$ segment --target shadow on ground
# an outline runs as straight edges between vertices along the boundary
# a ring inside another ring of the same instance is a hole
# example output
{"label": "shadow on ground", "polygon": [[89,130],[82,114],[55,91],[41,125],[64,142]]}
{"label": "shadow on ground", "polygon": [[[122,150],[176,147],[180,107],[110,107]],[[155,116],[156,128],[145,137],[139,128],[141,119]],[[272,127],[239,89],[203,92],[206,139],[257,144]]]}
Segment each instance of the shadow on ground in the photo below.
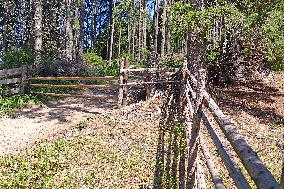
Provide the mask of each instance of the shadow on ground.
{"label": "shadow on ground", "polygon": [[260,81],[254,81],[252,82],[244,83],[240,83],[237,85],[228,87],[227,89],[218,89],[217,92],[218,93],[217,98],[217,102],[219,102],[222,107],[226,108],[229,112],[234,114],[239,113],[243,111],[251,115],[260,120],[260,122],[271,125],[278,125],[284,124],[284,93],[280,89],[270,86],[267,84]]}
{"label": "shadow on ground", "polygon": [[[96,90],[93,94],[95,98],[88,99],[84,98],[61,98],[45,102],[42,107],[37,107],[26,109],[24,109],[13,115],[13,118],[21,117],[25,117],[31,119],[36,119],[43,122],[50,121],[55,121],[60,124],[63,123],[68,123],[73,122],[71,121],[77,118],[72,116],[87,115],[87,114],[94,115],[99,114],[104,111],[108,109],[112,109],[116,107],[117,103],[116,97],[114,93],[110,93],[107,91],[100,91],[99,94]],[[100,95],[97,98],[96,95]]]}

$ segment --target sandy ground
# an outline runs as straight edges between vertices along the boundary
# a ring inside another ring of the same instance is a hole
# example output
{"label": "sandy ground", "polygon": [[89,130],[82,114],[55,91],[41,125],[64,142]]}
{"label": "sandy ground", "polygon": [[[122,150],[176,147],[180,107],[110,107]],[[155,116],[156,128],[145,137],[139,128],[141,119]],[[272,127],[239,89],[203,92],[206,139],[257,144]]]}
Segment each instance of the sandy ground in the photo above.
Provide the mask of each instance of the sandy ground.
{"label": "sandy ground", "polygon": [[109,98],[109,94],[99,94],[99,98],[92,99],[67,98],[59,100],[46,102],[44,106],[40,107],[35,107],[27,109],[23,109],[11,117],[6,117],[0,118],[0,156],[17,153],[25,148],[30,147],[36,142],[42,139],[47,139],[55,135],[63,132],[82,121],[87,119],[87,117],[101,113],[107,109],[115,108],[117,100]]}

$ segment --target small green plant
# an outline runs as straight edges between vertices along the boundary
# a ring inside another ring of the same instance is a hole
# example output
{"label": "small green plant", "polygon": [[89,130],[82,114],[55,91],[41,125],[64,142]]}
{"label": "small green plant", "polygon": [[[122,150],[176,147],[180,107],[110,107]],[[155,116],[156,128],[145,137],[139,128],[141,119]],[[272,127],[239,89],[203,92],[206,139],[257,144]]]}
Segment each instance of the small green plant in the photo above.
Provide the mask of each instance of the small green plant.
{"label": "small green plant", "polygon": [[75,125],[74,128],[79,129],[77,130],[82,130],[86,128],[87,126],[88,128],[88,122],[86,121],[81,121]]}

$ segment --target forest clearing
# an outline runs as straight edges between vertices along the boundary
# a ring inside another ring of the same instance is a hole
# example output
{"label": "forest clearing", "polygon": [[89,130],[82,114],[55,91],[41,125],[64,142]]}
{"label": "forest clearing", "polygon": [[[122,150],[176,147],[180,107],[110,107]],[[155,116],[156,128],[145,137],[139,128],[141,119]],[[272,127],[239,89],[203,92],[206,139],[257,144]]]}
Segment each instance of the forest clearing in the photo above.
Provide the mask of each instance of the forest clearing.
{"label": "forest clearing", "polygon": [[125,188],[150,189],[203,189],[207,188],[226,189],[284,189],[284,10],[284,1],[225,0],[183,1],[155,0],[28,0],[0,0],[0,188],[77,188],[120,189]]}

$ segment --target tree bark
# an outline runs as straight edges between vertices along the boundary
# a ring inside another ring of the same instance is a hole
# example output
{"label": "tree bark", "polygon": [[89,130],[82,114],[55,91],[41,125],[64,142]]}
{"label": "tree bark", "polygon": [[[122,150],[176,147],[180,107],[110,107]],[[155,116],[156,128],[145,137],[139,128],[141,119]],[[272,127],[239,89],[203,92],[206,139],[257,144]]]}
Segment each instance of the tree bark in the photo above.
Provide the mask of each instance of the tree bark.
{"label": "tree bark", "polygon": [[91,42],[92,44],[92,48],[93,50],[96,42],[97,30],[96,31],[97,27],[97,4],[96,0],[93,0],[93,16],[92,21],[93,19],[92,26],[92,35],[91,33],[92,40],[91,38],[92,42]]}
{"label": "tree bark", "polygon": [[71,15],[71,0],[66,0],[66,15],[65,30],[67,39],[66,40],[66,60],[69,61],[73,61],[73,45],[74,47],[73,40],[73,32],[71,20],[72,20]]}
{"label": "tree bark", "polygon": [[79,42],[79,46],[78,59],[80,63],[83,63],[84,49],[84,25],[85,9],[85,4],[84,2],[86,1],[81,1],[80,8],[80,31]]}
{"label": "tree bark", "polygon": [[115,0],[110,0],[110,11],[109,9],[111,17],[110,24],[110,29],[111,27],[110,32],[109,45],[109,49],[108,53],[109,51],[108,58],[109,64],[111,67],[112,63],[113,51],[114,35],[114,22],[115,24],[114,18],[114,16],[115,2],[116,4]]}
{"label": "tree bark", "polygon": [[165,53],[165,49],[166,33],[166,28],[167,12],[167,0],[164,0],[164,3],[162,17],[161,33],[162,34],[161,47],[161,57],[163,57]]}
{"label": "tree bark", "polygon": [[143,0],[143,48],[146,49],[147,47],[147,11],[146,0]]}
{"label": "tree bark", "polygon": [[153,36],[155,37],[153,37],[154,43],[154,50],[157,54],[158,48],[158,39],[159,23],[159,6],[160,0],[155,0],[155,6],[154,21],[154,32]]}
{"label": "tree bark", "polygon": [[42,40],[42,23],[43,13],[42,0],[35,0],[34,3],[35,9],[34,22],[34,31],[35,41],[34,48],[36,55],[34,64],[36,65],[36,66],[40,64],[41,60],[42,46],[43,41]]}

